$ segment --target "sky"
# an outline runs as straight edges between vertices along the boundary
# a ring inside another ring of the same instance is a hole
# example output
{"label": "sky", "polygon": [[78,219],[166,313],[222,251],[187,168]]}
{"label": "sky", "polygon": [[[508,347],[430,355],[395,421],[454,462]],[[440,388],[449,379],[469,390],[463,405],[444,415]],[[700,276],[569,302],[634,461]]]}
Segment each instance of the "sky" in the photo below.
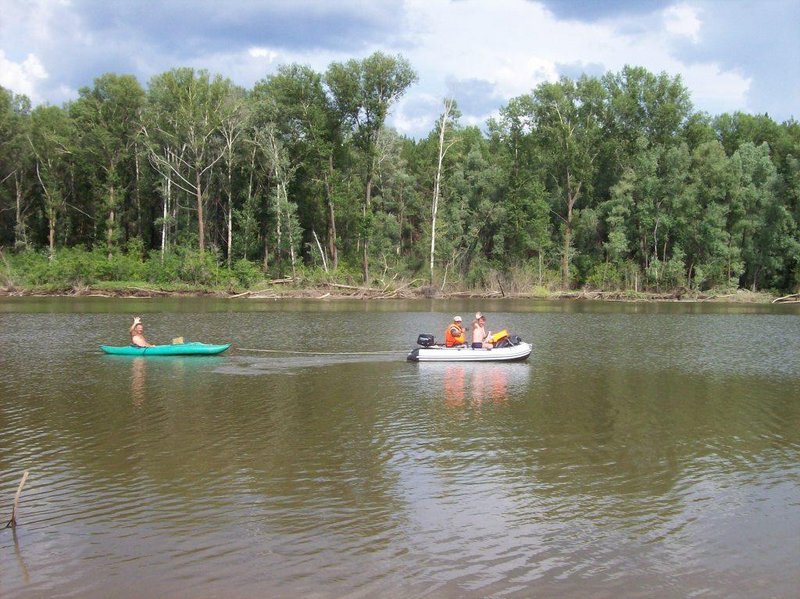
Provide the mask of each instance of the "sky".
{"label": "sky", "polygon": [[454,97],[462,113],[461,124],[484,126],[511,98],[531,92],[541,82],[620,71],[625,65],[643,66],[651,72],[679,76],[689,90],[695,109],[713,115],[736,111],[768,115],[778,122],[800,118],[800,0],[124,0],[0,0],[0,86],[29,97],[34,104],[60,105],[77,97],[80,87],[91,87],[95,78],[107,72],[135,75],[144,88],[153,76],[180,66],[206,69],[248,89],[284,64],[303,64],[323,73],[331,63],[363,58],[376,51],[405,56],[420,78],[394,107],[387,122],[405,136],[424,137],[434,128],[444,97]]}

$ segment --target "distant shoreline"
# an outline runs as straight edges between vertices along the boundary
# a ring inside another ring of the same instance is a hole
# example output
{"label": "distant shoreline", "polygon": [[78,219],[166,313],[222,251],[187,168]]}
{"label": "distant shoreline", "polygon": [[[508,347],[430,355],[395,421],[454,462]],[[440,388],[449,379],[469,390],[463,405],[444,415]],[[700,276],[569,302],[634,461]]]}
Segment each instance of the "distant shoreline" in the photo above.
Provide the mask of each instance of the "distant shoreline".
{"label": "distant shoreline", "polygon": [[53,289],[44,287],[18,287],[0,288],[0,297],[87,297],[136,299],[178,297],[203,297],[223,299],[301,299],[334,300],[348,299],[371,300],[399,299],[403,300],[426,299],[450,300],[455,299],[524,299],[549,301],[572,300],[655,303],[660,302],[686,303],[697,302],[748,303],[800,303],[800,294],[779,297],[770,293],[748,291],[741,289],[725,293],[701,293],[683,289],[662,293],[588,290],[552,291],[545,293],[506,292],[489,290],[439,291],[429,287],[397,289],[392,290],[335,284],[321,284],[317,286],[296,288],[277,283],[266,288],[239,292],[201,288],[189,288],[171,289],[159,287],[131,286],[91,286]]}

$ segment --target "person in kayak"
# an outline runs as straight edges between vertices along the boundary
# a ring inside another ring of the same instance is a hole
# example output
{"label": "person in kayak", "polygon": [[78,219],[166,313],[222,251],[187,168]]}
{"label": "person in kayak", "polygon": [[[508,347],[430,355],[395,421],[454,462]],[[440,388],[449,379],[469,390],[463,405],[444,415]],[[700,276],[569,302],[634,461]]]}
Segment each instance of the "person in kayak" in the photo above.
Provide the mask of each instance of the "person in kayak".
{"label": "person in kayak", "polygon": [[477,312],[472,323],[472,349],[492,349],[491,336],[491,331],[487,331],[485,328],[486,318],[481,312]]}
{"label": "person in kayak", "polygon": [[448,327],[445,332],[445,347],[458,347],[466,345],[466,332],[462,324],[462,320],[461,316],[454,316],[453,321]]}
{"label": "person in kayak", "polygon": [[154,347],[145,338],[143,334],[143,325],[140,317],[134,317],[132,325],[129,330],[131,337],[131,345],[139,347]]}

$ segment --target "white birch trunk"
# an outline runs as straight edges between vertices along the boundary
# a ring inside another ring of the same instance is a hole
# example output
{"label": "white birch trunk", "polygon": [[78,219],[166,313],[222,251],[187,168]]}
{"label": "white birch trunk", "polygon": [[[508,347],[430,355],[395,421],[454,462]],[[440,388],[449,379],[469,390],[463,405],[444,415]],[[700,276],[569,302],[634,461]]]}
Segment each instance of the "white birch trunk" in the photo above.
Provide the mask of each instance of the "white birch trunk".
{"label": "white birch trunk", "polygon": [[449,146],[445,149],[445,135],[448,121],[452,112],[454,105],[454,101],[448,98],[444,100],[444,107],[439,126],[439,140],[438,161],[434,184],[432,207],[431,234],[430,259],[430,282],[433,283],[434,275],[435,246],[436,238],[436,227],[438,211],[438,206],[440,194],[440,186],[442,171],[443,159]]}

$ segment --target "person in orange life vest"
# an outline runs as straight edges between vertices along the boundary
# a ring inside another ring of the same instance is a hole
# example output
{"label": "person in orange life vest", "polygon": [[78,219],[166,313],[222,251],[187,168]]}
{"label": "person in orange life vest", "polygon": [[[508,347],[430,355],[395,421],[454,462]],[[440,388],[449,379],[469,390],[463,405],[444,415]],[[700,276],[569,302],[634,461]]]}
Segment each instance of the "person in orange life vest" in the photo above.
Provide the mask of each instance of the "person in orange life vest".
{"label": "person in orange life vest", "polygon": [[452,347],[464,345],[466,341],[466,332],[462,325],[462,318],[459,316],[455,316],[452,323],[447,327],[445,334],[445,347]]}

